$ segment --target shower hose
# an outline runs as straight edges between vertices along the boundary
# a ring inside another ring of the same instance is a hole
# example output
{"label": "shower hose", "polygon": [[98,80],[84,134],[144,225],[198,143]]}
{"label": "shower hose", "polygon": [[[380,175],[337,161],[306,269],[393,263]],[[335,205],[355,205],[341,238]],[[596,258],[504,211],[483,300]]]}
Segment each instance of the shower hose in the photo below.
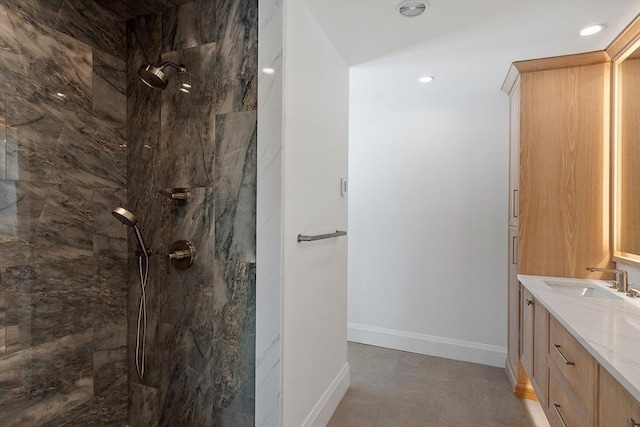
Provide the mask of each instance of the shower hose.
{"label": "shower hose", "polygon": [[148,278],[149,262],[149,258],[148,254],[144,252],[138,257],[139,274],[141,287],[141,291],[137,322],[136,346],[135,353],[135,361],[137,374],[140,380],[142,380],[144,375],[145,367],[146,339],[147,318],[146,309],[146,286]]}

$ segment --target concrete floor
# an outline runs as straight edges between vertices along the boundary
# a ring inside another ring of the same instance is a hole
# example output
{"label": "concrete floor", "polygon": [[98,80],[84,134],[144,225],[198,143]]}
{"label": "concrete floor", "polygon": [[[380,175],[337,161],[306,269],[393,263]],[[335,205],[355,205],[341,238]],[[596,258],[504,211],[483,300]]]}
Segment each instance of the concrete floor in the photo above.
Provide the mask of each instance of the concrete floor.
{"label": "concrete floor", "polygon": [[504,369],[410,353],[353,343],[348,343],[348,355],[351,371],[351,385],[327,427],[456,427],[461,426],[484,427],[510,426],[525,427],[549,427],[539,403],[519,399],[514,396]]}

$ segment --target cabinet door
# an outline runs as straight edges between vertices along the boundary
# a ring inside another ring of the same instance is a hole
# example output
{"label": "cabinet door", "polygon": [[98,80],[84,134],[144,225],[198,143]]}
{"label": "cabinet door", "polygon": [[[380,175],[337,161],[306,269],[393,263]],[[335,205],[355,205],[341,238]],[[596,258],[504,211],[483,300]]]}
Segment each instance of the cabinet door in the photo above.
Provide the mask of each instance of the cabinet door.
{"label": "cabinet door", "polygon": [[520,84],[519,80],[514,86],[510,95],[510,152],[509,156],[510,161],[509,178],[509,226],[518,226],[519,208],[518,198],[519,188],[520,149]]}
{"label": "cabinet door", "polygon": [[599,414],[597,426],[601,427],[627,427],[627,423],[628,419],[632,419],[636,423],[640,423],[640,403],[631,396],[602,366],[599,366],[599,375],[600,379],[598,393],[599,397],[598,402],[598,410]]}
{"label": "cabinet door", "polygon": [[526,372],[530,379],[533,377],[534,339],[534,306],[535,302],[533,297],[530,292],[523,287],[521,287],[521,294],[522,298],[521,305],[521,326],[522,330],[521,343],[521,360]]}
{"label": "cabinet door", "polygon": [[532,382],[538,398],[543,407],[547,404],[548,388],[547,356],[549,348],[549,315],[547,311],[539,302],[534,303],[534,343],[533,374]]}
{"label": "cabinet door", "polygon": [[520,77],[521,114],[520,121],[519,242],[521,257],[518,268],[520,274],[569,277],[586,277],[586,267],[601,264],[603,259],[609,259],[608,182],[604,178],[608,162],[604,157],[608,150],[607,121],[602,119],[608,114],[608,101],[605,97],[609,64],[601,64],[523,73]]}
{"label": "cabinet door", "polygon": [[519,311],[520,301],[519,284],[517,278],[517,228],[513,227],[509,227],[509,235],[508,284],[508,356],[507,361],[509,373],[515,381],[514,385],[517,380],[519,353]]}

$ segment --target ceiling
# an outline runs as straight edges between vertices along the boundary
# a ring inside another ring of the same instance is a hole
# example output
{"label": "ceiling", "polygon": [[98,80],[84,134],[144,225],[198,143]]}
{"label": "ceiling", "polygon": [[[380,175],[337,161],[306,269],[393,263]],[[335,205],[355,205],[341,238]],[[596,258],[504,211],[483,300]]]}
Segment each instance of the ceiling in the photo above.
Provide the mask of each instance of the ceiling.
{"label": "ceiling", "polygon": [[[418,77],[425,74],[436,76],[436,81],[429,84],[429,91],[449,91],[461,85],[468,85],[465,89],[492,88],[498,91],[512,61],[570,54],[604,49],[616,36],[640,11],[640,0],[430,0],[430,6],[423,15],[413,18],[402,17],[395,11],[400,1],[392,0],[304,0],[312,15],[355,73],[364,69],[375,69],[375,73],[360,73],[357,80],[352,79],[351,102],[366,102],[418,96],[415,83]],[[579,37],[580,28],[597,23],[606,24],[605,29],[599,34],[589,37]]]}
{"label": "ceiling", "polygon": [[[404,18],[396,12],[400,0],[306,0],[309,9],[317,21],[350,65],[356,65],[390,53],[421,45],[431,45],[456,39],[472,38],[493,43],[511,44],[518,43],[524,47],[539,46],[541,50],[555,53],[570,50],[585,51],[604,48],[631,19],[640,12],[640,0],[430,0],[430,6],[423,15],[412,18]],[[580,38],[577,33],[582,27],[596,23],[608,24],[603,32],[591,38]]]}

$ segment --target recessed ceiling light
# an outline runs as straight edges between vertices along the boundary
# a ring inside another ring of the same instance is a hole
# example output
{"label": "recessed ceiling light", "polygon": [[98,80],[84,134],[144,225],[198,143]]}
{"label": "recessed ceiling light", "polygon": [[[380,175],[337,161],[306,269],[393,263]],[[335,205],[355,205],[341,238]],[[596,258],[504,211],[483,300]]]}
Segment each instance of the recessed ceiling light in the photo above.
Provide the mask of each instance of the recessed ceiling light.
{"label": "recessed ceiling light", "polygon": [[429,0],[408,0],[401,3],[398,7],[398,11],[402,16],[409,17],[415,17],[421,15],[429,6]]}
{"label": "recessed ceiling light", "polygon": [[590,36],[599,33],[604,27],[604,25],[600,24],[596,24],[598,25],[593,25],[582,29],[579,34],[581,35],[579,36]]}
{"label": "recessed ceiling light", "polygon": [[272,68],[264,68],[262,69],[263,73],[268,74],[274,74],[275,72],[276,71]]}
{"label": "recessed ceiling light", "polygon": [[182,87],[187,88],[185,89],[189,89],[193,86],[190,84],[186,83],[182,83]]}
{"label": "recessed ceiling light", "polygon": [[191,92],[187,89],[183,87],[184,88],[180,88],[180,91],[184,93],[189,93]]}
{"label": "recessed ceiling light", "polygon": [[57,96],[61,98],[67,97],[66,96],[66,95],[60,92],[57,92],[56,95]]}
{"label": "recessed ceiling light", "polygon": [[420,77],[419,80],[420,83],[427,83],[432,82],[435,78],[432,76],[422,76],[424,77]]}

